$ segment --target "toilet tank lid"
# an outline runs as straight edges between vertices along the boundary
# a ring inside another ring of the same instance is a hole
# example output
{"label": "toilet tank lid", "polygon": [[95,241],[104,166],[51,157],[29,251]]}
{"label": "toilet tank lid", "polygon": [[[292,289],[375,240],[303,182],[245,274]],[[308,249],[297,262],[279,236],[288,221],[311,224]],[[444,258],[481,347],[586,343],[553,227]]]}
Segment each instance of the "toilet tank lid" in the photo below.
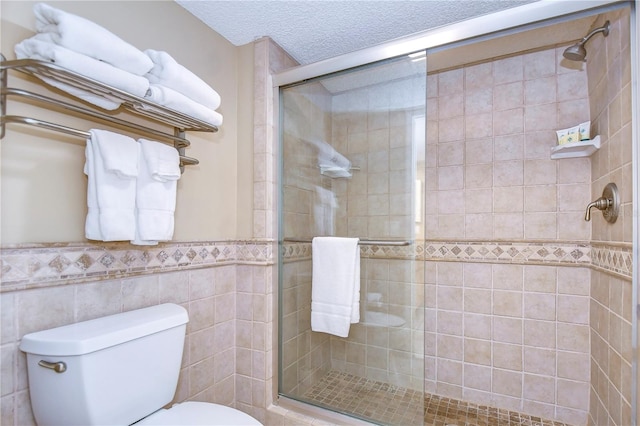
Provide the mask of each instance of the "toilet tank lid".
{"label": "toilet tank lid", "polygon": [[24,335],[20,344],[20,349],[24,352],[32,354],[59,356],[70,356],[86,354],[182,325],[188,323],[188,314],[184,308],[175,304],[169,303],[150,307],[108,316]]}

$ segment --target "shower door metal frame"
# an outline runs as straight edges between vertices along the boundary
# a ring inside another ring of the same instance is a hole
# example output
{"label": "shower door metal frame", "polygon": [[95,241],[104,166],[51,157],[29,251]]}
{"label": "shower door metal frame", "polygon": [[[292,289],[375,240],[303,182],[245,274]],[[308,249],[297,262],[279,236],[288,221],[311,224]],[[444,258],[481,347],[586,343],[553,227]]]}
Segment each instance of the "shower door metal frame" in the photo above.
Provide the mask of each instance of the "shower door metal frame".
{"label": "shower door metal frame", "polygon": [[313,78],[419,51],[432,49],[455,43],[458,43],[497,33],[504,36],[510,30],[520,31],[524,25],[531,29],[536,24],[547,24],[553,20],[559,20],[570,15],[572,19],[582,14],[591,14],[605,11],[607,6],[615,6],[630,3],[622,0],[546,1],[542,0],[505,10],[418,33],[414,35],[307,65],[292,68],[273,75],[273,84],[276,98],[280,87],[296,83]]}
{"label": "shower door metal frame", "polygon": [[631,11],[630,22],[631,87],[632,119],[632,195],[633,199],[632,246],[632,301],[634,309],[632,309],[632,347],[633,353],[632,374],[633,378],[631,383],[632,389],[632,398],[631,405],[632,409],[631,418],[637,425],[638,419],[639,402],[640,397],[638,393],[640,380],[638,363],[639,359],[638,343],[640,330],[638,326],[638,322],[640,315],[640,291],[638,287],[640,283],[640,251],[639,247],[640,241],[640,93],[640,79],[638,75],[640,71],[640,44],[638,40],[640,28],[640,15],[637,8],[639,2],[635,1],[630,4]]}
{"label": "shower door metal frame", "polygon": [[279,134],[279,116],[280,88],[306,80],[424,50],[428,52],[454,44],[472,43],[482,39],[505,35],[554,23],[604,12],[621,7],[629,7],[631,12],[630,20],[631,32],[632,136],[633,224],[632,235],[633,239],[632,258],[632,345],[634,362],[632,364],[632,419],[638,419],[638,383],[640,371],[638,367],[638,344],[640,340],[638,322],[640,315],[640,290],[638,286],[640,278],[640,250],[638,246],[640,242],[640,148],[639,144],[640,134],[640,83],[638,75],[640,71],[640,59],[638,38],[640,29],[640,15],[637,10],[637,1],[613,0],[549,1],[542,0],[426,31],[375,46],[314,63],[291,68],[282,72],[272,75],[274,106],[275,135]]}

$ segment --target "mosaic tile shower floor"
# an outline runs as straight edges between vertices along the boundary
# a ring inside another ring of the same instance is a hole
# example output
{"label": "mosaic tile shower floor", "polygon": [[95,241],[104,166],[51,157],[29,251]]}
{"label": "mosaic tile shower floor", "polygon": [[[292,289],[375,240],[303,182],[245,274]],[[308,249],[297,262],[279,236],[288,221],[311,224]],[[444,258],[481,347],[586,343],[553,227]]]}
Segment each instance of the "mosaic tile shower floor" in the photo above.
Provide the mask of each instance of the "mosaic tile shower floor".
{"label": "mosaic tile shower floor", "polygon": [[428,394],[424,394],[424,406],[422,400],[422,392],[407,389],[338,372],[332,371],[326,375],[304,395],[304,399],[322,406],[363,418],[374,419],[379,423],[397,426],[419,425],[430,426],[568,426],[563,423],[547,420],[507,410],[483,406]]}

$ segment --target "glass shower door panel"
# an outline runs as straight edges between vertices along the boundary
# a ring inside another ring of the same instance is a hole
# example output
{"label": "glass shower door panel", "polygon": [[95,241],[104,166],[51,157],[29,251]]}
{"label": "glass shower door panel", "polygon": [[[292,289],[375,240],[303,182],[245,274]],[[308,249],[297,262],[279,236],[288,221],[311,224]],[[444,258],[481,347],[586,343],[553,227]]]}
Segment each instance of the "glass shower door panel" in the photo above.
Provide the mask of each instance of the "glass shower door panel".
{"label": "glass shower door panel", "polygon": [[[416,257],[416,240],[424,240],[420,229],[423,178],[417,176],[424,166],[426,59],[406,56],[284,88],[281,92],[281,141],[282,145],[280,231],[282,249],[280,253],[280,358],[279,393],[284,396],[378,423],[389,424],[414,424],[422,422],[424,367],[423,279],[422,264]],[[348,338],[311,330],[312,260],[311,239],[317,236],[360,237],[360,321],[350,326]],[[407,245],[384,245],[385,241],[404,241]]]}

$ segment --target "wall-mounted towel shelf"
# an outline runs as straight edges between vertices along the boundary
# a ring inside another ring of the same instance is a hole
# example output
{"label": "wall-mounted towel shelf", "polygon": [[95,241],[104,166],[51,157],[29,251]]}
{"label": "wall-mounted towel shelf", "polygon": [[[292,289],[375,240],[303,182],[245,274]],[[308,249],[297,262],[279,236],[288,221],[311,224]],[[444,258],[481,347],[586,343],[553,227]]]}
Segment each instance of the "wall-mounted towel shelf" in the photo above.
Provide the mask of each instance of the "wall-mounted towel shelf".
{"label": "wall-mounted towel shelf", "polygon": [[[9,123],[16,123],[43,128],[87,139],[89,132],[29,117],[6,115],[7,96],[13,96],[25,98],[57,107],[67,111],[80,114],[123,127],[128,131],[138,135],[149,135],[164,142],[169,141],[179,150],[181,166],[199,164],[198,160],[184,155],[184,148],[191,144],[185,137],[185,131],[217,132],[217,127],[179,112],[151,102],[71,71],[49,62],[29,59],[13,60],[5,60],[4,56],[0,56],[0,73],[1,87],[0,98],[2,113],[0,120],[0,137],[4,137],[5,125]],[[24,90],[8,87],[8,69],[57,81],[85,91],[90,91],[111,100],[115,99],[121,102],[122,107],[131,112],[174,127],[174,135],[151,128],[120,119],[104,113]]]}

